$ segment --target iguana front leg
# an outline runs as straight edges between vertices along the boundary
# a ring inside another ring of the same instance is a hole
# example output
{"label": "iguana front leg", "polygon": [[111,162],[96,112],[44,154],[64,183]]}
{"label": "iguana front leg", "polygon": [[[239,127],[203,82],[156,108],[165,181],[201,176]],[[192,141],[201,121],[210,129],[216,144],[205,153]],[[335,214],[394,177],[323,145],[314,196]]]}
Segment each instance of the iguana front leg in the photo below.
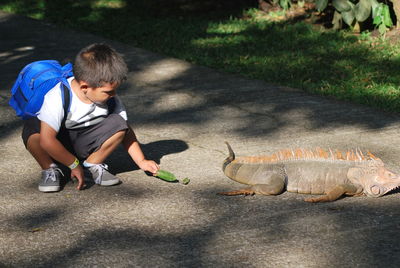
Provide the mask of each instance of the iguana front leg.
{"label": "iguana front leg", "polygon": [[345,194],[348,195],[355,195],[358,193],[358,189],[355,185],[349,184],[342,184],[335,187],[331,190],[326,193],[326,195],[318,196],[319,197],[306,198],[305,201],[314,203],[321,202],[329,202],[334,201],[341,197],[341,196]]}

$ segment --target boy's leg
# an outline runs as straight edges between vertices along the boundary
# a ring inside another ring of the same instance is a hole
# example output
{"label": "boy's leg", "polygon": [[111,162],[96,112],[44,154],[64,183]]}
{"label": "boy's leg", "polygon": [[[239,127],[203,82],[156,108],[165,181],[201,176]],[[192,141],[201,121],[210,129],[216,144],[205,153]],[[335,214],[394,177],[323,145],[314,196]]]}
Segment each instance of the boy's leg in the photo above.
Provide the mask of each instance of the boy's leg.
{"label": "boy's leg", "polygon": [[103,163],[108,156],[113,152],[122,141],[123,140],[126,133],[126,130],[121,130],[113,135],[101,145],[99,149],[91,154],[89,156],[86,160],[88,162],[94,164],[99,164]]}
{"label": "boy's leg", "polygon": [[78,131],[71,131],[70,134],[74,149],[79,159],[87,159],[83,163],[85,170],[85,176],[94,180],[97,185],[108,186],[117,184],[121,181],[110,173],[109,174],[107,165],[103,164],[105,160],[116,148],[123,140],[128,128],[126,121],[119,115],[115,114],[110,114],[106,119],[94,126]]}
{"label": "boy's leg", "polygon": [[42,169],[42,176],[41,181],[39,184],[39,190],[43,192],[52,192],[60,190],[60,181],[63,174],[62,173],[48,153],[40,146],[40,121],[36,118],[30,118],[24,122],[24,125],[22,134],[22,138],[26,148],[38,163]]}
{"label": "boy's leg", "polygon": [[44,151],[40,145],[40,134],[38,133],[34,133],[36,134],[33,134],[28,138],[26,148],[34,158],[43,170],[50,168],[50,165],[54,163],[52,159],[48,153],[45,150]]}

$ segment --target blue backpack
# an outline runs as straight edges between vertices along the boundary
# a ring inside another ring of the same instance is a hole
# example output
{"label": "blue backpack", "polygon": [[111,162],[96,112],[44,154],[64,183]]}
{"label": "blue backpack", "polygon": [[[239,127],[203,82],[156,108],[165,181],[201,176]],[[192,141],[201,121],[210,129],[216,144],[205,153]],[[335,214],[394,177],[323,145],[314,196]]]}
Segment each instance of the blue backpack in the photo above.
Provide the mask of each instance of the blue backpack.
{"label": "blue backpack", "polygon": [[70,106],[71,94],[70,87],[67,78],[73,76],[72,67],[71,63],[61,66],[58,61],[52,60],[43,60],[39,61],[33,62],[25,66],[19,74],[17,79],[13,86],[11,99],[9,101],[9,105],[15,109],[17,115],[23,119],[28,119],[31,117],[35,117],[42,106],[46,93],[59,83],[61,82],[60,90],[63,90],[62,98],[64,110],[64,121]]}

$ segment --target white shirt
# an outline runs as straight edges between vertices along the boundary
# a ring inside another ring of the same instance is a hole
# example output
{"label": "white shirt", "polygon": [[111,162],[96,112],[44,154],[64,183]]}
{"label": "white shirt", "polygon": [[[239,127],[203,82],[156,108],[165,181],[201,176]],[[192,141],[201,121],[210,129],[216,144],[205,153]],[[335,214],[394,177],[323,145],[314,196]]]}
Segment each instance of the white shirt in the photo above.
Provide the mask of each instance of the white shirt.
{"label": "white shirt", "polygon": [[[82,102],[75,93],[71,89],[72,96],[70,106],[65,124],[67,129],[76,129],[91,126],[97,124],[106,118],[109,113],[107,104],[100,105],[95,103],[89,104]],[[59,131],[64,115],[63,100],[62,91],[59,83],[45,95],[43,104],[37,116],[38,119],[45,122],[57,132]],[[118,114],[127,121],[127,114],[124,105],[118,96],[115,96],[115,107],[112,113]],[[67,80],[70,85],[74,77],[72,77]]]}

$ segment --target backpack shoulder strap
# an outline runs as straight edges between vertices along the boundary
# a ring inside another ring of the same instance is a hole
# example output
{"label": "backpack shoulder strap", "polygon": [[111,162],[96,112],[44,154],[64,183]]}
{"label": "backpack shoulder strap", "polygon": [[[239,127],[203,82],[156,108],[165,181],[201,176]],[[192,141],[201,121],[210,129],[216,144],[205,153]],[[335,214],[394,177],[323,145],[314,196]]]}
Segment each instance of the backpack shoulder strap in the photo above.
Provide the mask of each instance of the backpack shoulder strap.
{"label": "backpack shoulder strap", "polygon": [[71,63],[67,63],[67,64],[61,67],[61,69],[62,77],[60,78],[61,84],[61,88],[63,92],[62,96],[63,100],[64,116],[62,121],[61,126],[65,127],[65,122],[66,122],[71,103],[72,95],[71,89],[67,79],[72,76],[73,76],[73,67]]}
{"label": "backpack shoulder strap", "polygon": [[61,82],[62,98],[63,102],[64,116],[61,125],[61,127],[65,127],[65,123],[67,119],[69,108],[70,110],[71,100],[72,94],[69,88],[70,87],[66,85],[62,82]]}

